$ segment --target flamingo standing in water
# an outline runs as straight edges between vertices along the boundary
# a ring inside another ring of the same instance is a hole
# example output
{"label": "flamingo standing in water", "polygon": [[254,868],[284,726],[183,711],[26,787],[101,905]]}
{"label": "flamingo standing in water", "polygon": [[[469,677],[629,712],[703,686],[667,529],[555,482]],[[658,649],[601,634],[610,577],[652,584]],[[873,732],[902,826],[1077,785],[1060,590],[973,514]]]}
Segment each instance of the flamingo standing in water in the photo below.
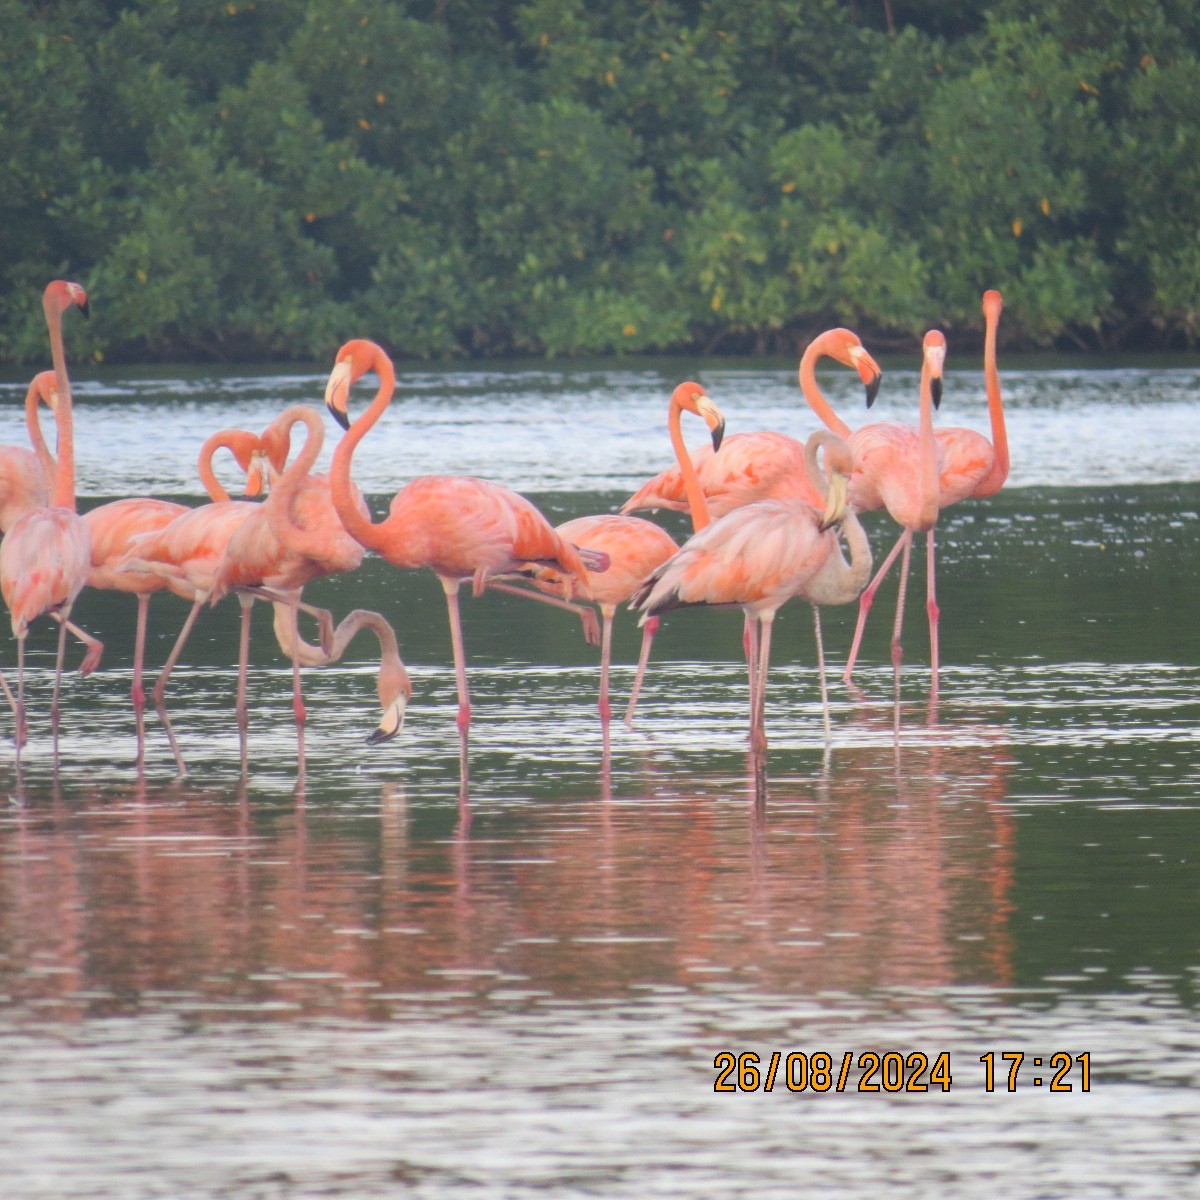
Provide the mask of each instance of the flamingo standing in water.
{"label": "flamingo standing in water", "polygon": [[56,462],[45,441],[38,416],[39,403],[44,403],[54,412],[57,406],[57,392],[55,372],[45,371],[35,376],[29,386],[25,399],[25,420],[33,450],[18,446],[0,446],[0,534],[6,532],[20,516],[31,509],[45,507],[49,504],[56,471]]}
{"label": "flamingo standing in water", "polygon": [[[465,746],[471,714],[457,592],[464,581],[472,579],[476,596],[482,593],[491,577],[514,573],[529,564],[554,565],[563,571],[565,600],[575,585],[586,595],[587,572],[579,551],[554,531],[541,513],[526,498],[498,485],[471,477],[438,475],[415,478],[393,497],[388,518],[373,524],[358,504],[349,476],[353,451],[390,404],[395,388],[394,368],[388,355],[373,342],[357,338],[340,347],[326,388],[325,401],[336,420],[347,430],[334,453],[330,474],[333,502],[346,529],[358,542],[400,568],[431,568],[439,578],[446,596],[454,657],[458,703],[457,724]],[[368,408],[351,424],[346,412],[351,386],[370,371],[380,379],[377,393]],[[550,599],[526,593],[530,599]]]}
{"label": "flamingo standing in water", "polygon": [[[679,550],[678,544],[660,527],[641,518],[623,514],[601,514],[577,518],[555,527],[558,533],[572,544],[605,554],[610,567],[602,572],[588,571],[588,584],[592,599],[599,605],[602,617],[600,694],[598,708],[603,723],[612,719],[609,695],[612,625],[617,606],[629,600],[646,576]],[[679,458],[684,492],[696,531],[709,523],[708,508],[682,437],[681,413],[688,410],[704,419],[710,430],[713,447],[719,448],[725,428],[724,416],[699,384],[685,381],[674,389],[668,411],[668,427]],[[642,624],[643,634],[636,675],[624,719],[627,724],[632,724],[654,637],[660,624],[659,618],[651,618]],[[550,568],[537,570],[534,585],[544,589],[561,587],[561,577]]]}
{"label": "flamingo standing in water", "polygon": [[[987,497],[998,491],[1006,480],[1009,467],[1007,439],[996,356],[996,334],[1003,303],[999,291],[989,290],[983,295],[982,308],[985,319],[984,371],[993,442],[975,431],[962,428],[934,429],[938,468],[938,510],[968,497]],[[851,486],[850,500],[862,511],[885,507],[898,523],[905,524],[886,502],[879,480],[894,470],[905,468],[888,462],[888,430],[897,428],[891,425],[869,425],[851,433],[814,384],[801,378],[802,386],[812,409],[831,430],[848,439],[857,464]],[[868,615],[878,588],[898,555],[902,553],[901,580],[892,644],[893,668],[898,671],[902,652],[900,634],[913,528],[907,526],[860,598],[858,621],[843,678],[849,686]],[[938,628],[940,613],[936,600],[934,531],[932,525],[927,526],[927,588],[926,605],[930,631],[931,657],[931,698],[937,699],[939,664]],[[933,381],[933,403],[936,408],[940,399],[940,377]]]}
{"label": "flamingo standing in water", "polygon": [[[88,586],[132,594],[137,597],[137,619],[132,689],[137,735],[137,765],[143,761],[145,744],[144,723],[145,696],[142,684],[149,600],[151,595],[168,587],[168,581],[160,575],[146,571],[126,569],[124,564],[136,547],[133,539],[160,531],[177,518],[192,510],[183,504],[147,497],[123,498],[92,509],[83,516],[92,536],[92,555]],[[230,449],[246,477],[245,496],[256,496],[263,486],[263,467],[257,435],[244,430],[224,430],[209,437],[199,452],[198,473],[211,501],[225,502],[231,498],[214,473],[212,462],[218,449]]]}
{"label": "flamingo standing in water", "polygon": [[[756,753],[766,750],[765,699],[772,626],[776,612],[790,598],[801,595],[814,605],[844,603],[856,598],[870,574],[871,558],[869,545],[852,507],[846,502],[852,459],[846,443],[823,429],[811,435],[806,445],[806,469],[814,486],[823,493],[823,512],[819,514],[804,500],[763,500],[735,509],[691,537],[677,554],[650,575],[633,598],[630,606],[643,612],[643,621],[665,611],[684,606],[737,606],[761,626],[754,672],[748,672],[751,691],[751,746]],[[834,525],[844,526],[852,560],[845,562]],[[822,700],[828,740],[828,705],[822,670]],[[820,448],[825,447],[825,474],[817,466]]]}
{"label": "flamingo standing in water", "polygon": [[[75,307],[88,316],[86,291],[76,283],[58,280],[48,283],[43,295],[43,309],[49,333],[57,393],[58,457],[52,505],[33,509],[17,519],[0,544],[0,591],[9,608],[13,632],[18,641],[18,691],[14,706],[18,759],[25,736],[24,699],[24,643],[30,622],[45,613],[58,617],[60,625],[51,712],[54,746],[57,753],[61,678],[68,619],[72,607],[88,576],[91,546],[89,529],[75,510],[72,402],[62,337],[62,316],[68,308]],[[77,630],[90,649],[84,663],[90,671],[97,663],[104,646],[97,640]]]}
{"label": "flamingo standing in water", "polygon": [[[303,587],[314,578],[357,569],[364,556],[363,546],[347,533],[332,503],[328,477],[310,474],[324,442],[324,429],[318,413],[299,404],[286,409],[263,434],[264,447],[279,446],[279,458],[286,460],[293,428],[303,422],[308,431],[301,453],[276,481],[266,502],[241,524],[230,539],[209,600],[215,604],[230,590],[236,591],[242,607],[237,710],[244,751],[247,719],[246,695],[250,616],[253,599],[265,589],[283,600],[291,622],[291,632],[279,643],[291,656],[293,668],[293,708],[297,725],[299,768],[303,775],[305,763],[304,728],[307,715],[301,692],[298,617]],[[362,520],[369,521],[369,511],[355,487],[350,497]]]}

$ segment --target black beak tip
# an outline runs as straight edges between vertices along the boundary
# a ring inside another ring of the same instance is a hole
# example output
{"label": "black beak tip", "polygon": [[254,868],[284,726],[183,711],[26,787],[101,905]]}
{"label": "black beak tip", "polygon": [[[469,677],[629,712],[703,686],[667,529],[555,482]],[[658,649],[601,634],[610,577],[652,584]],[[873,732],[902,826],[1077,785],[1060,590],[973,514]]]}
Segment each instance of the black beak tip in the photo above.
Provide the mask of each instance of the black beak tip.
{"label": "black beak tip", "polygon": [[933,404],[936,409],[940,408],[942,396],[943,384],[941,378],[935,378],[931,380],[931,391]]}
{"label": "black beak tip", "polygon": [[90,319],[90,303],[86,301],[79,306],[79,309],[85,319]]}
{"label": "black beak tip", "polygon": [[346,431],[350,430],[350,421],[347,413],[329,404],[329,410],[335,420],[342,429]]}
{"label": "black beak tip", "polygon": [[870,382],[865,385],[866,399],[866,406],[869,410],[873,405],[879,390],[881,382],[881,375],[876,375]]}
{"label": "black beak tip", "polygon": [[714,453],[720,450],[725,431],[725,422],[721,421],[718,425],[713,428],[711,432],[711,436]]}
{"label": "black beak tip", "polygon": [[365,745],[374,746],[380,745],[392,740],[396,737],[399,730],[389,733],[380,728],[376,728],[365,740]]}

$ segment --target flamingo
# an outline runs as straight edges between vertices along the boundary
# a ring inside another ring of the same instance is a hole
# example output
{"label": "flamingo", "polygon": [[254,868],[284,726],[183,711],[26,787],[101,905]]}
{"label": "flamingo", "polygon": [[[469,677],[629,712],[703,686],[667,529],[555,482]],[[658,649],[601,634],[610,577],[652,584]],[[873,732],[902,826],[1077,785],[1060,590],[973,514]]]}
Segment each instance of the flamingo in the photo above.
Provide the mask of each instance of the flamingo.
{"label": "flamingo", "polygon": [[296,654],[302,666],[321,667],[340,661],[353,638],[364,628],[375,634],[380,646],[380,665],[377,678],[377,690],[383,714],[378,726],[366,739],[368,745],[379,745],[394,738],[401,730],[407,706],[412,696],[412,685],[401,657],[394,629],[381,614],[368,610],[352,610],[337,626],[333,632],[328,652],[303,640],[300,636],[289,604],[276,602],[274,628],[279,646],[285,653]]}
{"label": "flamingo", "polygon": [[[263,434],[264,447],[278,446],[280,457],[285,461],[293,428],[302,422],[308,429],[302,452],[276,481],[266,502],[238,527],[230,539],[209,599],[215,605],[229,590],[236,590],[242,607],[237,711],[244,742],[247,718],[246,697],[250,615],[254,597],[264,589],[285,598],[293,629],[283,648],[291,655],[293,670],[293,706],[297,727],[300,772],[304,771],[304,731],[306,712],[301,693],[298,618],[302,589],[309,581],[325,575],[356,570],[364,556],[363,546],[346,532],[331,500],[329,479],[324,475],[310,475],[325,440],[321,418],[313,410],[297,404],[286,409]],[[362,519],[369,521],[369,513],[360,493],[353,487],[351,499]]]}
{"label": "flamingo", "polygon": [[[155,573],[128,569],[123,566],[134,550],[134,538],[160,531],[171,522],[191,510],[183,504],[147,497],[123,498],[92,509],[83,516],[92,537],[91,570],[87,581],[90,587],[133,594],[137,597],[137,617],[132,692],[137,734],[137,765],[144,759],[144,716],[145,698],[142,684],[149,600],[151,595],[168,587],[167,579]],[[229,495],[214,474],[212,462],[218,449],[229,449],[246,475],[245,496],[255,496],[261,491],[263,470],[258,437],[247,431],[230,429],[211,435],[200,449],[197,471],[211,501],[229,501]]]}
{"label": "flamingo", "polygon": [[25,420],[33,450],[18,446],[0,446],[0,534],[7,531],[20,515],[32,509],[45,507],[49,504],[57,465],[45,441],[38,417],[38,403],[45,403],[53,412],[57,406],[56,378],[53,371],[44,371],[35,376],[28,388],[25,399]]}
{"label": "flamingo", "polygon": [[[611,718],[609,695],[612,626],[617,606],[629,600],[644,578],[680,549],[674,539],[660,527],[639,517],[620,514],[601,514],[577,518],[555,527],[558,534],[574,545],[603,553],[611,563],[605,572],[587,571],[590,596],[599,605],[602,617],[600,696],[598,706],[601,719],[606,724]],[[709,427],[713,446],[720,447],[725,427],[724,415],[699,384],[687,381],[674,388],[668,412],[668,427],[677,443],[685,495],[691,508],[694,530],[709,524],[707,505],[682,438],[681,413],[686,410],[703,418]],[[654,617],[643,624],[643,634],[636,675],[624,720],[631,725],[659,621]],[[561,577],[551,569],[541,568],[535,574],[534,585],[545,590],[561,585]]]}
{"label": "flamingo", "polygon": [[[333,503],[350,536],[398,568],[432,568],[446,595],[453,651],[458,702],[457,724],[465,747],[471,713],[457,591],[470,578],[475,596],[482,594],[492,576],[510,574],[530,563],[555,565],[565,573],[564,601],[576,585],[587,595],[587,572],[579,551],[555,532],[540,512],[523,496],[488,481],[462,476],[422,476],[411,481],[393,497],[388,518],[373,524],[358,504],[351,486],[350,469],[354,449],[387,408],[396,387],[392,361],[377,344],[358,338],[340,347],[325,392],[326,405],[345,432],[334,454],[330,474]],[[351,424],[346,410],[351,386],[370,371],[379,378],[378,391],[368,408]],[[530,599],[551,599],[528,593]],[[595,555],[597,566],[605,560]]]}
{"label": "flamingo", "polygon": [[[858,595],[870,574],[871,556],[866,536],[846,495],[853,461],[846,443],[827,431],[818,429],[806,442],[805,466],[813,485],[824,493],[822,514],[802,500],[762,500],[735,509],[691,537],[679,552],[649,576],[632,599],[631,607],[642,612],[644,621],[670,609],[693,605],[742,607],[747,617],[761,625],[755,670],[748,673],[751,691],[751,746],[756,753],[766,750],[765,698],[772,626],[776,612],[790,598],[801,595],[814,605],[847,603]],[[844,527],[851,554],[851,563],[844,561],[834,524]],[[827,738],[829,723],[822,655],[822,699]],[[825,447],[824,475],[817,464],[820,448]]]}
{"label": "flamingo", "polygon": [[[675,430],[672,435],[678,463],[646,483],[620,507],[622,513],[661,508],[695,512],[696,504],[689,499],[684,461],[690,461],[712,518],[718,518],[742,505],[763,499],[802,500],[819,509],[824,505],[821,494],[805,471],[805,444],[787,435],[772,431],[733,434],[710,450],[707,444],[688,455]],[[830,357],[858,372],[866,388],[869,405],[880,387],[881,370],[853,332],[842,328],[826,331],[810,344],[801,360],[800,377],[815,380],[815,364],[821,357]],[[836,431],[845,439],[849,434]]]}
{"label": "flamingo", "polygon": [[[49,333],[57,394],[58,457],[52,505],[31,509],[17,519],[0,544],[0,591],[10,610],[13,633],[18,643],[18,691],[14,707],[18,761],[25,736],[24,699],[24,641],[31,621],[44,614],[56,615],[60,624],[51,714],[55,753],[58,745],[59,701],[66,632],[71,609],[88,576],[91,549],[89,529],[75,510],[72,402],[62,337],[62,316],[72,306],[88,316],[87,293],[78,283],[56,280],[48,284],[43,294],[43,309]],[[89,671],[96,665],[103,650],[103,644],[80,630],[76,631],[90,649],[84,663]]]}
{"label": "flamingo", "polygon": [[[984,371],[993,442],[973,430],[950,427],[934,431],[938,465],[938,509],[944,508],[967,497],[988,497],[1000,489],[1008,476],[1009,458],[1002,400],[996,360],[996,333],[1002,308],[1001,293],[991,289],[983,295],[982,308],[985,319]],[[849,440],[857,465],[851,486],[851,501],[862,511],[885,507],[898,523],[904,524],[885,502],[878,480],[890,470],[879,432],[889,426],[866,426],[852,434],[811,381],[808,387],[802,379],[806,398],[819,417],[835,432]],[[879,586],[899,553],[903,552],[901,586],[892,643],[893,667],[898,671],[901,653],[900,630],[913,530],[906,528],[861,596],[856,628],[843,678],[849,686],[868,615]],[[938,690],[939,656],[938,628],[940,613],[936,600],[934,532],[931,524],[927,529],[927,587],[926,606],[930,629],[931,659],[931,699],[936,699]],[[933,403],[936,408],[940,399],[940,377],[934,381]],[[872,464],[859,463],[864,456],[869,456]]]}

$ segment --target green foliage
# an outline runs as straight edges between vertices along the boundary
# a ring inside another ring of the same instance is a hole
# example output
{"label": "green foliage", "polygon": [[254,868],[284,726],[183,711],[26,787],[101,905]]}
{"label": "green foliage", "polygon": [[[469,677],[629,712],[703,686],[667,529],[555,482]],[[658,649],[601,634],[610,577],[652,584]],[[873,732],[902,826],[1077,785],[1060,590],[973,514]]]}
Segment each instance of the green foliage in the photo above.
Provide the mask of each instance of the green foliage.
{"label": "green foliage", "polygon": [[340,338],[373,335],[401,356],[610,353],[694,347],[791,350],[824,324],[851,324],[867,335],[909,338],[931,324],[979,328],[979,293],[996,286],[1005,294],[1005,337],[1026,342],[1200,341],[1200,16],[1183,1],[974,0],[950,9],[927,1],[885,6],[826,0],[500,0],[67,0],[55,5],[0,1],[0,358],[38,361],[46,355],[37,296],[48,277],[77,277],[93,293],[96,320],[73,333],[73,353],[130,358],[325,358]]}

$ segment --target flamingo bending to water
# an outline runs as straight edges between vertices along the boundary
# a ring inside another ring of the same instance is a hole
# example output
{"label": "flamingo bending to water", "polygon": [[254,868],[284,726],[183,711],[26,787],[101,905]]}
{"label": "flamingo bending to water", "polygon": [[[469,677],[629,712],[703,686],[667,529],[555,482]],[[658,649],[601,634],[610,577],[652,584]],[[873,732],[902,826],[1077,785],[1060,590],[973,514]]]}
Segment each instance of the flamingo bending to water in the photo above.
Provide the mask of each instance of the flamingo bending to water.
{"label": "flamingo bending to water", "polygon": [[[76,283],[56,280],[47,285],[43,295],[43,309],[49,333],[57,393],[58,450],[53,505],[31,509],[16,521],[0,544],[0,591],[10,610],[13,633],[18,643],[18,691],[14,706],[18,759],[25,736],[24,699],[24,650],[28,625],[39,616],[49,613],[61,620],[51,710],[54,745],[57,752],[61,679],[68,619],[73,605],[86,580],[90,566],[91,544],[89,529],[75,510],[72,403],[62,338],[62,316],[68,308],[75,307],[88,316],[86,291]],[[91,669],[97,664],[104,645],[79,630],[90,651],[84,663]]]}
{"label": "flamingo bending to water", "polygon": [[[790,598],[801,595],[815,605],[847,603],[857,597],[870,574],[871,550],[854,510],[846,502],[852,460],[846,443],[823,429],[811,435],[806,445],[806,468],[814,486],[823,492],[824,510],[820,514],[804,501],[766,500],[739,507],[692,536],[674,557],[650,575],[633,598],[630,606],[643,612],[643,621],[674,608],[689,606],[737,606],[761,626],[755,671],[750,676],[751,745],[757,753],[766,749],[765,698],[772,626],[776,612]],[[844,527],[852,560],[846,563],[833,525]],[[828,705],[822,672],[823,713],[828,731]],[[818,452],[825,447],[824,475],[818,467]]]}
{"label": "flamingo bending to water", "polygon": [[[289,653],[293,667],[293,708],[297,725],[300,772],[304,771],[304,727],[307,716],[301,693],[298,618],[303,587],[314,578],[357,569],[365,555],[362,545],[347,533],[333,505],[328,477],[310,474],[323,446],[324,430],[320,416],[310,408],[295,404],[284,411],[263,434],[263,446],[285,461],[294,426],[303,422],[308,432],[301,454],[281,473],[265,503],[238,527],[229,541],[209,598],[215,605],[228,591],[235,590],[242,606],[237,711],[244,742],[247,715],[246,694],[250,613],[254,598],[266,588],[272,595],[283,597],[292,622]],[[370,520],[365,503],[355,487],[350,498],[363,520]]]}
{"label": "flamingo bending to water", "polygon": [[[481,594],[491,577],[511,574],[532,563],[558,567],[564,573],[566,600],[573,586],[587,594],[587,572],[579,551],[554,531],[541,513],[527,499],[501,486],[471,477],[439,475],[415,478],[393,497],[388,518],[376,525],[357,505],[349,474],[353,451],[390,404],[395,388],[394,368],[388,355],[373,342],[358,338],[340,347],[325,391],[326,403],[336,420],[347,430],[335,451],[330,473],[333,503],[350,536],[397,567],[433,569],[446,595],[453,650],[458,701],[457,724],[464,741],[470,724],[471,710],[458,604],[458,589],[467,579],[473,580],[475,595]],[[369,407],[351,424],[346,411],[351,386],[370,371],[379,378],[379,387]]]}

